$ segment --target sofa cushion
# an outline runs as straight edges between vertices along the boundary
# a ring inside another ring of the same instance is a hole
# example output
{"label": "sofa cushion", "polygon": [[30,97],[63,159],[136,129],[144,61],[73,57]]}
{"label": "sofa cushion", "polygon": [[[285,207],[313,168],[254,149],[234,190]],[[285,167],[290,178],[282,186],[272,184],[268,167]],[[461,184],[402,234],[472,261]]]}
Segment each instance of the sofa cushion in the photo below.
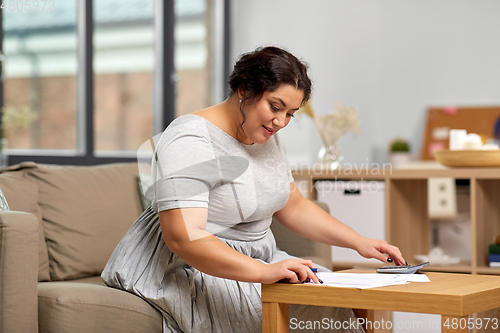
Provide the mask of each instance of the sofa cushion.
{"label": "sofa cushion", "polygon": [[39,203],[42,213],[46,241],[48,249],[51,280],[56,281],[73,279],[82,277],[100,275],[115,247],[133,223],[142,212],[136,181],[137,167],[136,163],[118,163],[99,166],[59,166],[38,164],[38,168],[30,169],[29,173],[36,179],[39,190]]}
{"label": "sofa cushion", "polygon": [[44,231],[42,221],[42,214],[38,204],[38,190],[37,183],[24,172],[28,169],[36,168],[35,163],[24,163],[6,168],[0,169],[0,185],[11,211],[20,211],[30,213],[36,216],[39,222],[38,235],[38,281],[48,281],[50,277],[49,270],[49,261],[47,248],[44,236]]}
{"label": "sofa cushion", "polygon": [[38,284],[39,333],[57,333],[106,332],[136,333],[141,332],[162,332],[162,315],[144,300],[128,292],[107,287],[93,279],[84,280],[57,282],[42,282]]}

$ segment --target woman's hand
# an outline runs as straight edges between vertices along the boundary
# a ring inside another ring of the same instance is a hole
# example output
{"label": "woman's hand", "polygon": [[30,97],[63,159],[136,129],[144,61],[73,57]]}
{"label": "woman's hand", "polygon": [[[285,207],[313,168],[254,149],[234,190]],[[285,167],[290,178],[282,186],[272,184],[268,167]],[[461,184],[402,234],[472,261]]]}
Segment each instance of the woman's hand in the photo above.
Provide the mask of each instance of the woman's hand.
{"label": "woman's hand", "polygon": [[356,249],[360,255],[366,258],[374,258],[386,263],[388,262],[388,258],[391,258],[395,265],[405,265],[406,262],[401,253],[399,249],[395,246],[388,244],[386,241],[373,239],[362,237],[361,240],[357,244]]}
{"label": "woman's hand", "polygon": [[262,268],[260,276],[260,283],[270,284],[281,280],[285,280],[290,283],[304,282],[309,279],[315,283],[319,283],[319,280],[315,273],[310,269],[315,267],[311,260],[294,259],[290,259],[271,264],[265,264]]}

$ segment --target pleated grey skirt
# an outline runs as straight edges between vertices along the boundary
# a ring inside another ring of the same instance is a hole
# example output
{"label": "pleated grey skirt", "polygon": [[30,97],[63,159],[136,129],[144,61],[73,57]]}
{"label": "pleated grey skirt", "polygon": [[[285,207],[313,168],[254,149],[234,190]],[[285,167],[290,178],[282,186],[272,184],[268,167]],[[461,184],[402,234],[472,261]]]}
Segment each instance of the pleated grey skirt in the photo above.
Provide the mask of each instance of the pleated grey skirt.
{"label": "pleated grey skirt", "polygon": [[[175,254],[170,251],[164,242],[161,231],[158,213],[149,206],[132,226],[114,251],[101,275],[106,285],[130,292],[144,299],[163,314],[163,332],[205,333],[214,332],[230,333],[261,332],[262,318],[261,287],[259,283],[242,282],[215,277],[204,273],[190,266]],[[297,305],[290,305],[289,315],[290,319],[290,332],[363,332],[362,328],[338,330],[332,329],[333,325],[324,323],[356,321],[351,309],[321,307]],[[277,251],[274,237],[270,231],[265,237],[254,242],[220,239],[235,250],[266,263],[274,263],[293,257],[282,251]],[[315,322],[321,322],[323,329],[299,329],[308,327]],[[328,269],[320,267],[323,271]]]}

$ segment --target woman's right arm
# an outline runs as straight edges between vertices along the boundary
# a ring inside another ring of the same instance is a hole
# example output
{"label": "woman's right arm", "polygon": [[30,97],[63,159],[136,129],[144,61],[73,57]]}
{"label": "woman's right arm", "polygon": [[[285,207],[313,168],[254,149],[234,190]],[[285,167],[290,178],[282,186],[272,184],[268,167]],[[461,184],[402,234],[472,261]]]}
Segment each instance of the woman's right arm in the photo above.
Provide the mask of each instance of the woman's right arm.
{"label": "woman's right arm", "polygon": [[309,268],[314,266],[311,260],[291,259],[272,264],[266,264],[245,255],[233,249],[213,235],[205,230],[208,212],[206,208],[182,208],[163,211],[159,213],[161,227],[164,240],[169,249],[190,265],[207,274],[223,278],[247,282],[273,283],[286,278],[292,283],[309,278],[317,284],[319,279]]}

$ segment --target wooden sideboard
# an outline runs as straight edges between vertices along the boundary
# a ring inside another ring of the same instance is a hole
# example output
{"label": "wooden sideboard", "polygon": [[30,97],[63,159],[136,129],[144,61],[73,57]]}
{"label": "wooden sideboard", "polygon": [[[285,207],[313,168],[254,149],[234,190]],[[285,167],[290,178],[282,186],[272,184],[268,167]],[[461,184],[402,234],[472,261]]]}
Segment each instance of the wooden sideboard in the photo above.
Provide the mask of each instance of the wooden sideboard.
{"label": "wooden sideboard", "polygon": [[385,181],[385,206],[386,240],[390,243],[399,247],[409,263],[415,263],[413,259],[414,255],[428,253],[430,249],[431,236],[428,212],[428,200],[427,183],[429,178],[447,177],[457,179],[468,180],[470,184],[471,256],[471,262],[462,262],[457,265],[438,266],[434,265],[429,266],[429,270],[437,271],[500,275],[500,268],[489,268],[488,263],[488,244],[495,242],[496,235],[500,235],[500,168],[448,168],[435,163],[425,163],[398,169],[386,168],[342,168],[334,171],[318,168],[296,169],[292,171],[296,184],[303,195],[311,199],[315,199],[315,183],[320,180],[355,181]]}

